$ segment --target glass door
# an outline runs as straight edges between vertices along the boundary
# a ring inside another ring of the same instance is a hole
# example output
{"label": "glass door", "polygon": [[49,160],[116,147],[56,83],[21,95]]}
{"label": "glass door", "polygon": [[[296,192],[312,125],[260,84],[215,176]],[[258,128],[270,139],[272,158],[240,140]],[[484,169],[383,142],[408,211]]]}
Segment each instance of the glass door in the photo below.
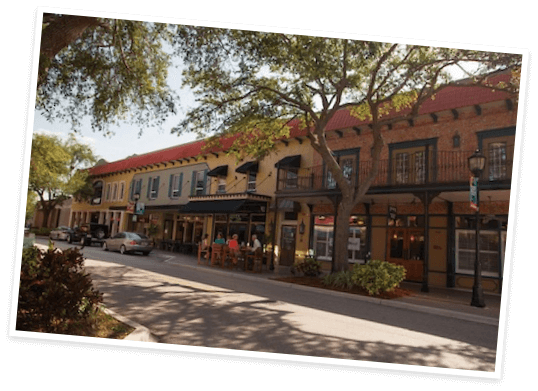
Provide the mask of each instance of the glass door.
{"label": "glass door", "polygon": [[281,247],[280,264],[285,266],[289,266],[293,265],[295,258],[295,252],[296,230],[296,226],[282,226]]}

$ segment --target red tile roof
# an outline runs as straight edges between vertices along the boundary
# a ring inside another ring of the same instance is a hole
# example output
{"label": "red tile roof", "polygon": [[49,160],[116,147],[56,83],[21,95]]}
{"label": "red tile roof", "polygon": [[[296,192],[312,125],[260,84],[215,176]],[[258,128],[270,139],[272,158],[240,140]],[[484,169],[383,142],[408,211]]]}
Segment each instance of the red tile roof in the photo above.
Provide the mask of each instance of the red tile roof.
{"label": "red tile roof", "polygon": [[[207,141],[200,140],[137,156],[93,167],[90,171],[92,175],[100,175],[123,171],[129,169],[182,159],[194,157],[204,153],[215,152],[226,150],[232,145],[234,137],[220,139],[223,147],[209,150],[202,150]],[[427,114],[447,110],[508,99],[509,95],[506,93],[478,87],[447,87],[438,93],[434,100],[429,99],[421,105],[419,114]],[[361,120],[351,116],[349,110],[342,109],[336,113],[327,126],[327,131],[347,128],[367,124],[369,120]],[[298,128],[299,120],[290,121],[290,138],[306,135],[306,130]],[[495,82],[501,81],[508,81],[509,74],[500,74],[495,77]]]}

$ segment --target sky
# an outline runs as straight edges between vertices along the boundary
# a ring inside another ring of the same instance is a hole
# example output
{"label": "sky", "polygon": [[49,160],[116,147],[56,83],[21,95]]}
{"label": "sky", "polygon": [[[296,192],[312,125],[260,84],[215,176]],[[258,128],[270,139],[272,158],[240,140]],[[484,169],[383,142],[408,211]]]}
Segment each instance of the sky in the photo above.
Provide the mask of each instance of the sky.
{"label": "sky", "polygon": [[[195,134],[184,134],[180,136],[176,134],[171,134],[170,129],[183,119],[187,110],[196,105],[195,96],[189,88],[182,86],[181,62],[177,57],[169,68],[168,84],[180,97],[177,115],[167,119],[161,128],[144,128],[142,133],[139,137],[139,127],[124,123],[112,128],[114,135],[104,137],[104,133],[91,131],[90,120],[86,118],[81,129],[77,134],[78,141],[90,145],[98,159],[102,158],[109,162],[120,160],[134,154],[143,154],[196,140]],[[57,135],[65,139],[72,132],[70,124],[60,121],[49,122],[36,110],[34,118],[34,133]],[[458,79],[466,76],[459,68],[454,67],[451,72],[453,78]],[[470,65],[467,69],[474,69]]]}
{"label": "sky", "polygon": [[[92,131],[89,119],[85,119],[81,131],[77,133],[77,140],[92,147],[95,155],[110,162],[123,159],[133,154],[141,154],[193,141],[197,138],[192,134],[179,135],[170,133],[170,129],[182,120],[187,110],[195,105],[195,98],[189,88],[182,88],[181,70],[172,64],[169,69],[168,82],[169,86],[180,95],[178,114],[167,119],[161,128],[144,128],[141,136],[138,135],[140,128],[129,124],[122,124],[112,128],[114,135],[104,137],[104,133]],[[65,138],[72,132],[70,123],[59,121],[50,122],[36,111],[34,118],[34,132],[44,134],[51,134]]]}

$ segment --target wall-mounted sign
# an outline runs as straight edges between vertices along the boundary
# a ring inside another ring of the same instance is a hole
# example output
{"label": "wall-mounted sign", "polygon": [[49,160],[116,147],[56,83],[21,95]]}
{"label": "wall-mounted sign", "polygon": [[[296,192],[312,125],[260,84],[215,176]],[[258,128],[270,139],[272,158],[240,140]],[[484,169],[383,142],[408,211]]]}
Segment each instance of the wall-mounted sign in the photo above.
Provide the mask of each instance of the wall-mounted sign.
{"label": "wall-mounted sign", "polygon": [[389,215],[389,219],[393,220],[397,220],[396,219],[397,210],[395,206],[389,206],[389,212],[388,210]]}
{"label": "wall-mounted sign", "polygon": [[126,207],[126,211],[129,213],[134,213],[135,207],[135,203],[133,202],[128,202],[127,206]]}
{"label": "wall-mounted sign", "polygon": [[139,215],[143,215],[145,210],[145,204],[140,202],[137,202],[135,208],[135,214]]}

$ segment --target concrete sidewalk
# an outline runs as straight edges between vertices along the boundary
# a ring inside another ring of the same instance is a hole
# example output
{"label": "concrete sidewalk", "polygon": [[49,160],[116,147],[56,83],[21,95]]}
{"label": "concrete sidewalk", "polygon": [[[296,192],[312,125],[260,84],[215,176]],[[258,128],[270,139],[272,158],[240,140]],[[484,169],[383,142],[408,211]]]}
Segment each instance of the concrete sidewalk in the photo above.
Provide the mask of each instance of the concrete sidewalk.
{"label": "concrete sidewalk", "polygon": [[[388,300],[379,299],[329,290],[324,291],[328,294],[349,297],[353,296],[353,299],[374,302],[379,304],[439,315],[475,322],[492,325],[498,325],[499,321],[501,298],[501,294],[485,294],[486,308],[471,307],[471,291],[452,288],[429,287],[429,293],[421,292],[421,283],[403,282],[401,287],[413,293],[409,296]],[[198,265],[196,256],[168,252],[160,250],[154,250],[154,254],[164,259],[168,263],[184,267],[194,268],[212,273],[225,273],[238,278],[255,279],[264,279],[276,284],[286,284],[297,289],[319,291],[319,288],[315,288],[278,281],[274,278],[292,276],[289,268],[280,266],[272,272],[264,269],[262,273],[253,273],[235,269],[222,268],[218,266]]]}

